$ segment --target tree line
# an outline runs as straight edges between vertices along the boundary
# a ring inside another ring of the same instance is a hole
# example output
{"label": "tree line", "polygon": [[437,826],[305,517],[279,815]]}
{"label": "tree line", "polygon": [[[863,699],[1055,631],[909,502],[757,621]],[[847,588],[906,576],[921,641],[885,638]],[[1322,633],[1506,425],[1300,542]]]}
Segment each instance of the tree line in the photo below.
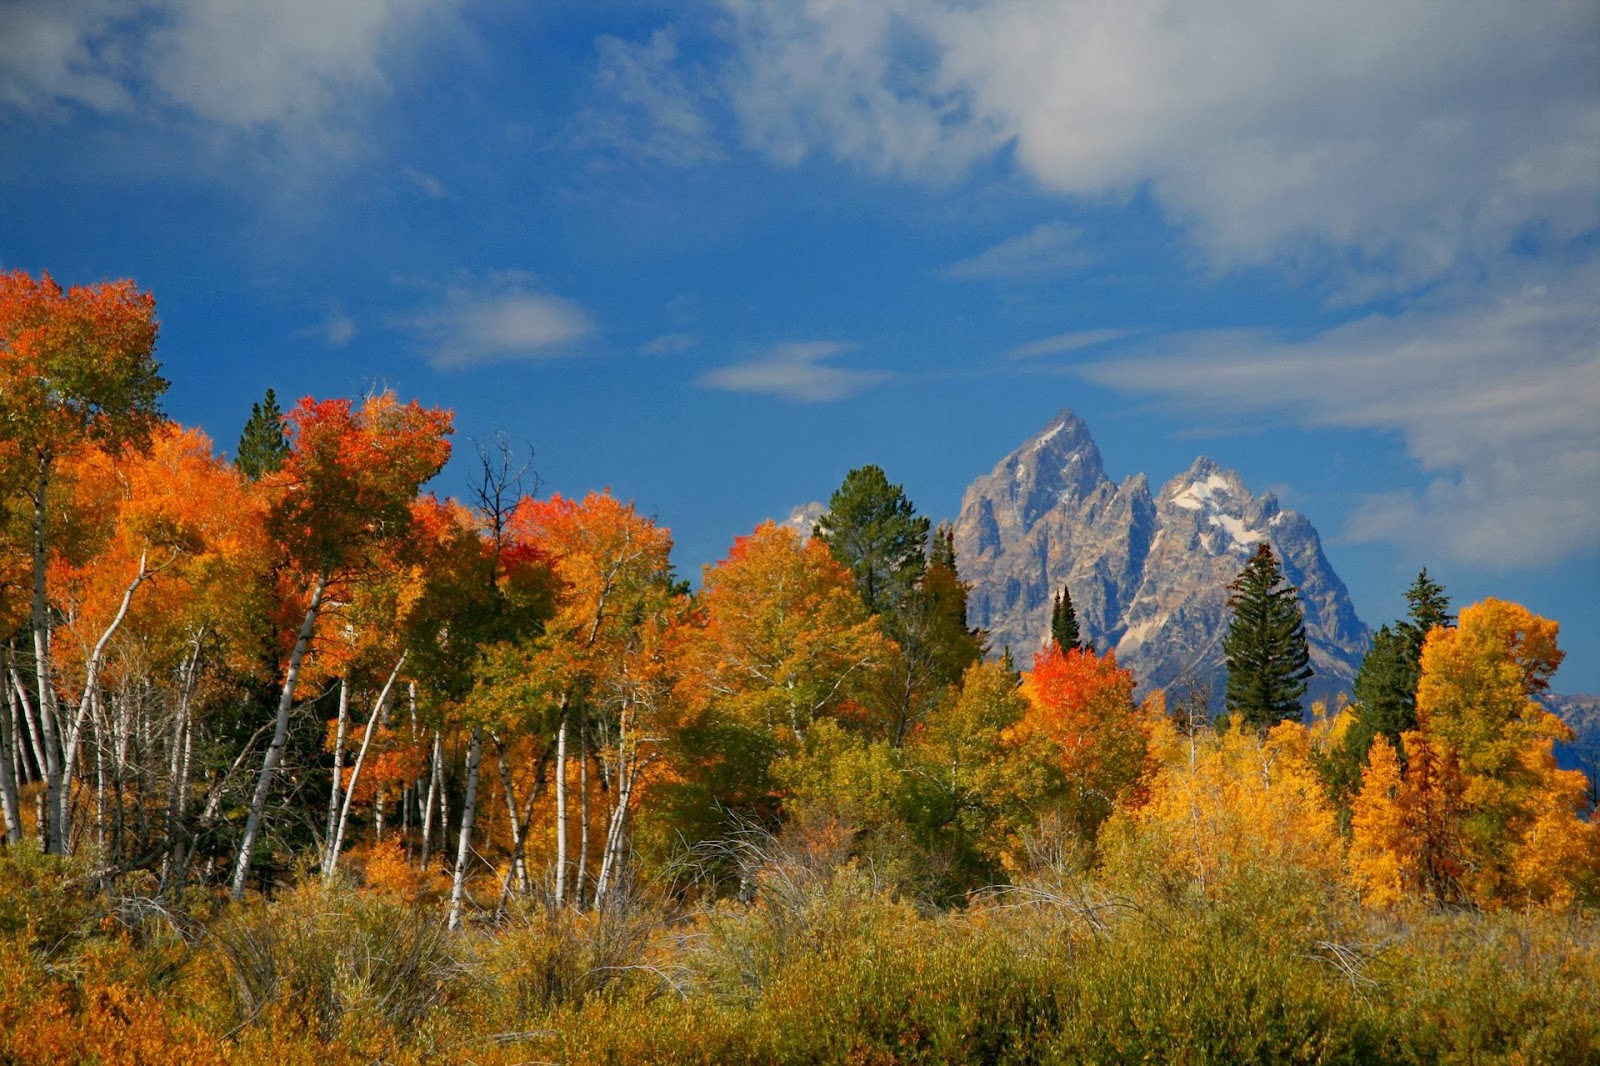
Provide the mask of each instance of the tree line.
{"label": "tree line", "polygon": [[71,288],[15,271],[0,277],[0,608],[6,700],[0,715],[0,785],[8,846],[91,857],[98,882],[174,899],[201,888],[245,895],[350,872],[435,894],[453,926],[539,898],[560,909],[605,911],[643,893],[742,895],[752,882],[739,843],[765,833],[872,867],[930,905],[950,905],[1051,862],[1103,863],[1145,852],[1161,870],[1211,882],[1247,856],[1277,855],[1383,906],[1414,898],[1446,905],[1579,904],[1600,893],[1600,849],[1582,775],[1556,768],[1551,744],[1570,734],[1534,700],[1560,662],[1556,624],[1494,599],[1452,614],[1442,588],[1419,576],[1407,620],[1379,630],[1350,702],[1302,720],[1309,661],[1298,603],[1264,544],[1231,586],[1226,717],[1215,724],[1169,713],[1162,692],[1136,700],[1133,675],[1082,638],[1065,589],[1054,604],[1051,638],[1022,672],[969,625],[954,546],[875,465],[850,471],[810,537],[769,522],[737,540],[692,593],[672,568],[670,532],[608,493],[541,497],[524,459],[500,441],[481,446],[467,499],[442,499],[425,489],[451,456],[452,415],[381,391],[363,398],[256,403],[232,461],[162,414],[153,299],[128,282]]}

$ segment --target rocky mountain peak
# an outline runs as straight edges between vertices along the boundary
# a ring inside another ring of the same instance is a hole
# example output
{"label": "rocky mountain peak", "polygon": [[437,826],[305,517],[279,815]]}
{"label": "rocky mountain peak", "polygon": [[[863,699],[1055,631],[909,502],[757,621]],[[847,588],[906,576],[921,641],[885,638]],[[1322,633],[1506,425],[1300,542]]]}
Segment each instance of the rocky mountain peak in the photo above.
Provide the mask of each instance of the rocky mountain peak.
{"label": "rocky mountain peak", "polygon": [[1290,581],[1301,590],[1319,695],[1347,687],[1368,641],[1367,629],[1355,616],[1343,584],[1324,557],[1316,531],[1301,515],[1282,509],[1273,495],[1253,496],[1240,475],[1202,455],[1152,497],[1146,477],[1138,473],[1116,486],[1106,477],[1099,452],[1085,423],[1066,410],[967,489],[955,530],[958,565],[971,586],[970,621],[988,630],[993,651],[1009,646],[1023,664],[1047,637],[1051,600],[1066,584],[1086,635],[1100,648],[1112,647],[1145,686],[1165,687],[1176,682],[1212,684],[1222,675],[1221,637],[1227,624],[1227,587],[1261,542],[1272,544]]}

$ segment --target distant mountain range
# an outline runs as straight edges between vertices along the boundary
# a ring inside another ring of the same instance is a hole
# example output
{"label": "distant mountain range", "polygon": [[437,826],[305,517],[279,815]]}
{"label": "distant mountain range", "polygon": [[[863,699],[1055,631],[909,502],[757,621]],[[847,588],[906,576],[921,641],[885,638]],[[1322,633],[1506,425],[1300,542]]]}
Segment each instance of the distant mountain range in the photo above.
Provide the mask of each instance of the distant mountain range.
{"label": "distant mountain range", "polygon": [[967,489],[954,528],[958,567],[970,587],[969,622],[986,630],[995,653],[1008,647],[1023,668],[1047,639],[1053,596],[1067,586],[1083,632],[1099,649],[1111,648],[1146,689],[1195,686],[1216,696],[1225,675],[1221,641],[1227,627],[1227,587],[1262,540],[1271,544],[1289,581],[1299,589],[1312,659],[1314,697],[1347,691],[1370,641],[1369,629],[1357,618],[1345,586],[1324,555],[1317,531],[1303,515],[1281,508],[1273,494],[1253,495],[1238,475],[1202,456],[1153,495],[1143,473],[1112,483],[1085,422],[1065,410]]}

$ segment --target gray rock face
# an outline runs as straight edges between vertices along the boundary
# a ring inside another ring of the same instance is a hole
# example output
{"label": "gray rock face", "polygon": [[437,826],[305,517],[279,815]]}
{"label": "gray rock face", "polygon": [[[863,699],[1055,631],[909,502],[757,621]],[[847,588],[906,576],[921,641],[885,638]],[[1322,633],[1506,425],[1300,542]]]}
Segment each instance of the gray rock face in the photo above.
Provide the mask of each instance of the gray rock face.
{"label": "gray rock face", "polygon": [[1047,638],[1052,598],[1066,583],[1083,632],[1100,648],[1115,647],[1119,663],[1132,669],[1144,689],[1196,684],[1219,692],[1224,670],[1221,642],[1227,626],[1227,589],[1262,539],[1272,544],[1289,581],[1299,588],[1316,678],[1312,682],[1313,697],[1347,689],[1371,638],[1350,604],[1347,590],[1324,556],[1317,532],[1303,516],[1281,508],[1273,495],[1252,496],[1237,474],[1202,457],[1153,496],[1143,474],[1115,485],[1105,474],[1099,451],[1081,418],[1064,410],[1046,428],[969,486],[954,528],[958,567],[971,586],[968,622],[988,630],[993,651],[1009,647],[1023,667]]}

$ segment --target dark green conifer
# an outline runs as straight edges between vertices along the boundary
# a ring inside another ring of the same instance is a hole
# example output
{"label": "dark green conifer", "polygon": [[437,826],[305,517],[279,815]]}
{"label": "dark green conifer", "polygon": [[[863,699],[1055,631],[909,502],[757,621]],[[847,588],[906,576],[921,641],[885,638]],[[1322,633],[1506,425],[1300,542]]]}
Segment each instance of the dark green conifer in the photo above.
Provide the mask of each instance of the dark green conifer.
{"label": "dark green conifer", "polygon": [[1263,732],[1280,721],[1302,717],[1301,698],[1307,689],[1306,682],[1313,674],[1297,590],[1284,582],[1281,569],[1269,545],[1263,542],[1230,587],[1232,594],[1227,603],[1233,614],[1223,644],[1227,662],[1226,707],[1238,726]]}
{"label": "dark green conifer", "polygon": [[900,485],[889,484],[883,470],[874,464],[851,470],[830,499],[827,512],[818,522],[814,534],[827,544],[835,558],[849,569],[869,610],[877,614],[891,614],[902,608],[926,567],[924,552],[929,530],[929,519],[918,515]]}
{"label": "dark green conifer", "polygon": [[1080,630],[1068,587],[1064,585],[1061,591],[1055,596],[1051,619],[1051,633],[1055,643],[1062,652],[1082,648]]}
{"label": "dark green conifer", "polygon": [[235,465],[247,478],[253,481],[280,468],[290,452],[290,445],[283,431],[283,414],[277,403],[274,390],[269,387],[263,402],[253,404],[251,415],[245,426],[238,444]]}

